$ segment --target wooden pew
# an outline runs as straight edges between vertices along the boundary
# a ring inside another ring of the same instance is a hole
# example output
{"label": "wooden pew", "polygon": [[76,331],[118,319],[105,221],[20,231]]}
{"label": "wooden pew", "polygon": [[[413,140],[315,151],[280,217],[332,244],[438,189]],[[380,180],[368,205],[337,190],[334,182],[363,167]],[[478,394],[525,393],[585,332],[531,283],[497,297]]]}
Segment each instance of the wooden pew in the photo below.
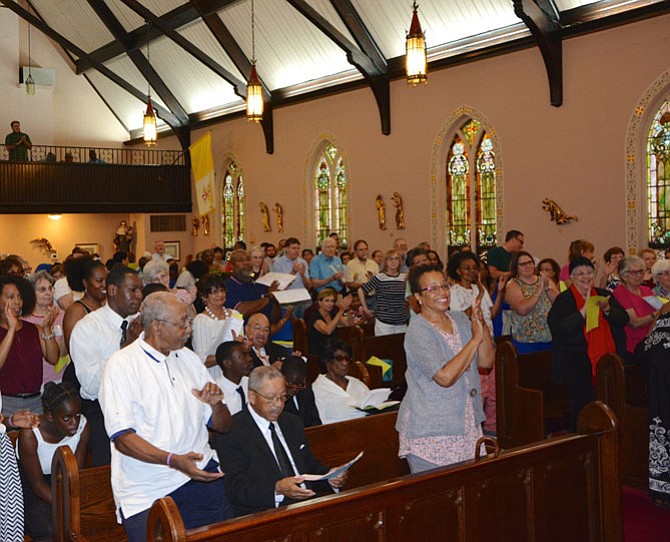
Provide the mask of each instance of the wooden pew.
{"label": "wooden pew", "polygon": [[507,340],[502,340],[497,343],[495,360],[497,407],[497,434],[500,445],[504,448],[521,445],[544,439],[547,432],[547,420],[557,423],[557,428],[561,429],[569,427],[569,404],[564,386],[553,383],[551,379],[551,351],[519,355],[511,342]]}
{"label": "wooden pew", "polygon": [[366,362],[371,356],[375,356],[381,359],[388,359],[393,360],[393,378],[390,384],[392,386],[400,384],[405,381],[405,374],[407,367],[407,361],[404,346],[404,341],[405,333],[377,337],[375,336],[357,336],[355,345],[353,345],[355,357]]}
{"label": "wooden pew", "polygon": [[597,398],[610,406],[619,420],[620,428],[623,480],[625,484],[644,489],[648,488],[649,462],[649,418],[647,389],[646,384],[638,369],[633,366],[626,366],[617,354],[607,354],[599,360],[596,376],[596,388]]}
{"label": "wooden pew", "polygon": [[[53,526],[56,540],[84,542],[89,541],[112,542],[126,540],[125,531],[116,521],[110,478],[109,466],[78,470],[74,456],[68,447],[61,447],[56,452],[52,465]],[[397,413],[393,412],[324,426],[307,428],[306,432],[314,455],[327,465],[334,466],[340,465],[350,460],[362,450],[367,451],[357,465],[350,472],[348,486],[353,488],[406,474],[409,470],[405,460],[397,457],[398,442],[395,424]]]}
{"label": "wooden pew", "polygon": [[618,441],[615,416],[609,408],[601,403],[591,403],[580,416],[580,434],[560,437],[503,452],[499,456],[406,476],[293,505],[186,531],[173,501],[169,497],[155,501],[150,513],[147,537],[149,541],[212,542],[241,542],[326,540],[330,542],[392,542],[457,540],[471,542],[507,542],[527,540],[547,542],[583,541],[596,542],[623,542],[620,478],[618,474]]}

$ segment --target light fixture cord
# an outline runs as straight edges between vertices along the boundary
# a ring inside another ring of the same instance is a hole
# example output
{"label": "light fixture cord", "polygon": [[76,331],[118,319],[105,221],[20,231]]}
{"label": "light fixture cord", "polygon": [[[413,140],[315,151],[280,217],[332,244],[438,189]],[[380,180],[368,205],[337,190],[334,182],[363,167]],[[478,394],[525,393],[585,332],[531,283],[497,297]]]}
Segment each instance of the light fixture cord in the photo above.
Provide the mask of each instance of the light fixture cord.
{"label": "light fixture cord", "polygon": [[[147,25],[147,33],[146,37],[147,45],[147,60],[150,67],[150,31],[149,33],[150,27],[150,21],[145,21]],[[151,82],[147,81],[148,85],[148,98],[151,99],[151,92],[150,83]]]}
{"label": "light fixture cord", "polygon": [[28,36],[29,62],[29,75],[31,75],[31,26],[29,22],[28,29]]}
{"label": "light fixture cord", "polygon": [[251,0],[251,30],[252,36],[251,34],[252,42],[252,63],[255,63],[256,59],[255,54],[255,19],[254,0]]}

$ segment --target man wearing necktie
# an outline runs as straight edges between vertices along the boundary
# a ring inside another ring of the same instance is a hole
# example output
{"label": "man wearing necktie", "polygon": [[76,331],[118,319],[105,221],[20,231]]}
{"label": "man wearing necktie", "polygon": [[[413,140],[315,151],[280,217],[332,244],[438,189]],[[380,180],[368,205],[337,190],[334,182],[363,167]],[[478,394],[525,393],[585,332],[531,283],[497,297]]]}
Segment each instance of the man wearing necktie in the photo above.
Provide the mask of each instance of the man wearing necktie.
{"label": "man wearing necktie", "polygon": [[330,470],[313,456],[301,422],[297,416],[282,411],[287,398],[284,378],[278,370],[268,365],[252,370],[249,379],[249,408],[235,414],[230,432],[222,435],[214,435],[213,444],[218,453],[225,476],[226,490],[236,516],[244,515],[301,501],[319,495],[329,494],[343,486],[346,481],[346,473],[327,481],[305,482],[301,474],[324,474]]}
{"label": "man wearing necktie", "polygon": [[216,350],[215,357],[217,365],[221,368],[223,375],[214,381],[224,393],[225,400],[231,414],[235,414],[246,407],[248,392],[248,376],[254,367],[248,348],[245,344],[238,341],[227,341],[220,344]]}
{"label": "man wearing necktie", "polygon": [[94,466],[107,465],[111,460],[109,439],[105,430],[103,417],[98,400],[100,382],[105,364],[112,354],[134,341],[142,331],[141,322],[136,316],[142,301],[142,282],[135,270],[117,263],[110,271],[106,278],[107,303],[100,308],[88,314],[75,325],[70,339],[69,350],[74,365],[76,376],[81,385],[82,411],[86,417],[91,429],[89,448]]}
{"label": "man wearing necktie", "polygon": [[261,313],[257,313],[250,316],[245,328],[245,334],[248,342],[251,346],[251,354],[254,367],[271,365],[277,361],[280,361],[291,355],[291,351],[284,347],[269,340],[271,330],[270,323],[266,316]]}

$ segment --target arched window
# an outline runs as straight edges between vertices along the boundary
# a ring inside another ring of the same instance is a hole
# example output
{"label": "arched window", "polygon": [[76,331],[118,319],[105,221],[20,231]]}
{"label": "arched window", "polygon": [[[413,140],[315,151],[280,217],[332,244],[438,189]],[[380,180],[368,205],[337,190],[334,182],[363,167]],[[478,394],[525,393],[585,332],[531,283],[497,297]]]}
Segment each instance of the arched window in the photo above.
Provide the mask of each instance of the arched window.
{"label": "arched window", "polygon": [[479,253],[496,245],[496,158],[492,139],[482,127],[480,122],[469,117],[456,131],[450,144],[446,170],[447,186],[447,243],[450,253],[463,246],[471,246]]}
{"label": "arched window", "polygon": [[316,246],[320,246],[322,240],[333,232],[337,232],[342,246],[348,246],[349,214],[349,181],[342,150],[335,147],[332,143],[328,142],[319,154],[314,172],[314,194]]}
{"label": "arched window", "polygon": [[223,196],[222,231],[224,243],[226,247],[233,247],[236,241],[244,240],[245,236],[245,210],[244,181],[242,173],[235,161],[231,161],[225,171],[222,196]]}
{"label": "arched window", "polygon": [[665,100],[652,120],[647,137],[647,220],[649,240],[649,246],[653,248],[663,248],[670,247],[670,100]]}

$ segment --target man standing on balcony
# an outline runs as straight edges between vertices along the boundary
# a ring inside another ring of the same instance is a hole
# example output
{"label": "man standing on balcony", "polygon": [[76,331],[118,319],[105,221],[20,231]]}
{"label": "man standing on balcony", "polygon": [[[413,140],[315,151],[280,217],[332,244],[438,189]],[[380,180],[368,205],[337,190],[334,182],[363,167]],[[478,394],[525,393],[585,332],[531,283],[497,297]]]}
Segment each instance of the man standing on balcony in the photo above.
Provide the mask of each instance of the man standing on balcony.
{"label": "man standing on balcony", "polygon": [[10,123],[12,130],[5,138],[5,146],[9,153],[9,161],[28,161],[28,150],[32,148],[32,143],[28,134],[22,133],[20,130],[20,122],[15,120]]}

